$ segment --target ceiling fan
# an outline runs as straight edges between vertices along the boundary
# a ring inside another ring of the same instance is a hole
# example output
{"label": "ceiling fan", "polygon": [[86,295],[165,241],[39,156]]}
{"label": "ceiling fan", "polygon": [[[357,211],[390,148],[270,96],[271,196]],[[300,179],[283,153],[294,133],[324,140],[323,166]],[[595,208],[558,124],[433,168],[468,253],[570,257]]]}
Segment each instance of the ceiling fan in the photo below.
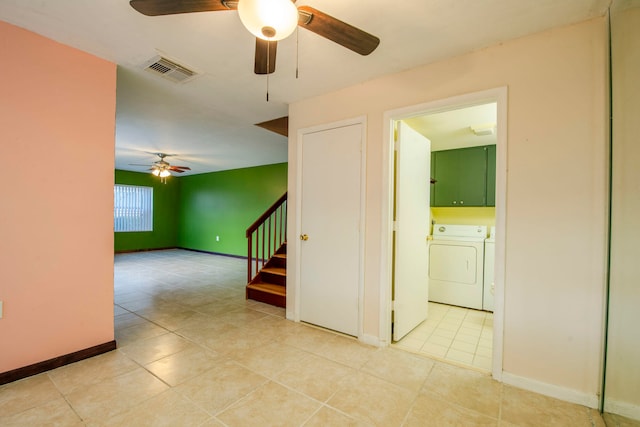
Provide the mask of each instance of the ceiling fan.
{"label": "ceiling fan", "polygon": [[131,0],[130,5],[139,12],[148,16],[168,15],[184,13],[214,11],[237,10],[242,22],[249,31],[256,36],[255,61],[254,70],[255,74],[269,74],[275,71],[277,41],[288,37],[298,26],[304,28],[362,55],[367,55],[374,51],[380,42],[379,38],[309,6],[296,7],[293,0]]}
{"label": "ceiling fan", "polygon": [[171,165],[163,159],[174,155],[162,153],[152,153],[161,158],[157,161],[151,165],[135,164],[130,165],[137,166],[150,166],[151,173],[156,176],[160,177],[162,182],[166,184],[166,177],[171,176],[171,172],[183,173],[184,172],[191,169],[186,166],[175,166]]}

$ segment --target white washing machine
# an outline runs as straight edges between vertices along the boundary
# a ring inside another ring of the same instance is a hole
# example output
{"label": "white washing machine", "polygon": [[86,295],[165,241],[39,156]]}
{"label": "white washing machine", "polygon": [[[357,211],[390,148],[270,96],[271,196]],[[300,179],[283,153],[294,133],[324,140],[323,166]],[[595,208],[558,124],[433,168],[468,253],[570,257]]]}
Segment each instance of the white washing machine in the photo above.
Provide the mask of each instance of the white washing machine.
{"label": "white washing machine", "polygon": [[495,226],[492,226],[490,230],[489,237],[485,240],[484,259],[484,280],[483,303],[483,310],[494,312],[494,293],[495,289],[494,280],[495,256]]}
{"label": "white washing machine", "polygon": [[433,237],[429,245],[429,301],[483,310],[484,259],[484,249],[487,230],[487,226],[467,225],[434,224]]}

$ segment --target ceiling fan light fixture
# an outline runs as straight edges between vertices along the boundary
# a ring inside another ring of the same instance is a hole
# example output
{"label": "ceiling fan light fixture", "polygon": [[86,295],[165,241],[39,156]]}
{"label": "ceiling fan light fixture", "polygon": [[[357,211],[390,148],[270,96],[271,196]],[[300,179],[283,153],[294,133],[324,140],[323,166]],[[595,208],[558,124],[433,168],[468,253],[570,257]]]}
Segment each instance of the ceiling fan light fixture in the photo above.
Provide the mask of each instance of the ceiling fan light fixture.
{"label": "ceiling fan light fixture", "polygon": [[167,170],[166,169],[159,172],[159,177],[161,178],[165,178],[171,175],[171,173]]}
{"label": "ceiling fan light fixture", "polygon": [[153,168],[151,173],[155,176],[159,176],[160,174],[160,170],[156,168]]}
{"label": "ceiling fan light fixture", "polygon": [[243,24],[253,35],[262,39],[270,41],[276,41],[281,40],[291,35],[297,26],[298,22],[298,13],[297,9],[291,0],[240,0],[237,7],[238,13]]}

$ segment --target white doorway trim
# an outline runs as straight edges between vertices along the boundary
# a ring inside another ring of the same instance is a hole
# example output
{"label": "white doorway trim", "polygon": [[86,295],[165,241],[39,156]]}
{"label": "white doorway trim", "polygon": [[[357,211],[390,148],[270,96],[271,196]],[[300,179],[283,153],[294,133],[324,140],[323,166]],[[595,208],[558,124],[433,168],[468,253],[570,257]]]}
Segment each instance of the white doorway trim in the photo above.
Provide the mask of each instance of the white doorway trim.
{"label": "white doorway trim", "polygon": [[392,247],[393,239],[393,139],[393,122],[418,116],[493,102],[497,102],[496,185],[496,256],[494,310],[494,318],[492,374],[495,379],[500,381],[502,377],[504,318],[504,296],[506,249],[506,205],[507,173],[507,100],[508,92],[506,86],[392,110],[384,112],[383,135],[382,171],[383,193],[381,199],[381,237],[380,292],[380,345],[389,345],[392,339],[391,332]]}
{"label": "white doorway trim", "polygon": [[299,237],[302,233],[301,227],[302,201],[303,197],[302,190],[302,159],[303,153],[300,145],[304,139],[304,135],[328,130],[343,127],[359,124],[361,129],[361,144],[360,169],[361,173],[360,200],[359,245],[358,302],[358,339],[363,341],[364,309],[364,299],[365,235],[366,201],[366,134],[367,124],[365,115],[353,118],[299,129],[297,133],[297,141],[298,147],[296,155],[296,174],[295,233],[289,236],[294,240],[288,244],[295,252],[296,265],[293,285],[294,291],[294,302],[293,321],[301,322],[300,316],[301,256],[301,242]]}

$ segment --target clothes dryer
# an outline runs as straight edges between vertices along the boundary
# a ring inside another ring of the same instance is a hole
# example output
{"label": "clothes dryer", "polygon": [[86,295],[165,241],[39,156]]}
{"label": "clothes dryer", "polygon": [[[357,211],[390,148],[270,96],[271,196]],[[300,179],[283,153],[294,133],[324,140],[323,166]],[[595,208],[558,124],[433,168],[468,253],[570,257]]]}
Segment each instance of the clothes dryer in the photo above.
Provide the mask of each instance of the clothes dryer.
{"label": "clothes dryer", "polygon": [[487,236],[487,226],[466,225],[434,224],[433,237],[429,245],[429,301],[483,310],[484,257],[484,247]]}

